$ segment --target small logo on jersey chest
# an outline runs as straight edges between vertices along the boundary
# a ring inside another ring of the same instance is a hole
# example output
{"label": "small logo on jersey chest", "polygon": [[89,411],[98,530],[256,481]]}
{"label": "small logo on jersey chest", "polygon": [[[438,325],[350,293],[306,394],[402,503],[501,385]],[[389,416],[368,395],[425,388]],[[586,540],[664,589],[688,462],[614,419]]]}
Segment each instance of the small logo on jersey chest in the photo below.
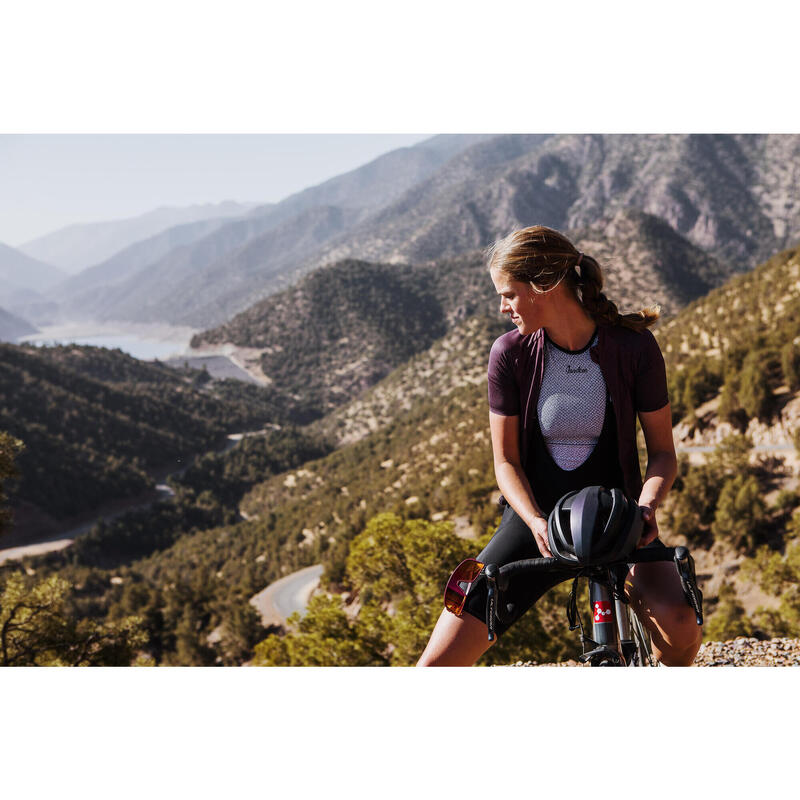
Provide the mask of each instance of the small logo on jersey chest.
{"label": "small logo on jersey chest", "polygon": [[568,374],[579,373],[586,373],[589,369],[580,367],[574,368],[567,364],[566,371]]}

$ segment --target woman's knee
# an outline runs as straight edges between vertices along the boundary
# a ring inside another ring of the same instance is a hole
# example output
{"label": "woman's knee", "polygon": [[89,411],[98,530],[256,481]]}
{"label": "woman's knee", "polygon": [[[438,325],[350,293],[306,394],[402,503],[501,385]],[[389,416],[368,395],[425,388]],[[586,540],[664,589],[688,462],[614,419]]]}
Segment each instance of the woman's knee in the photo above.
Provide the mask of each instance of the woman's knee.
{"label": "woman's knee", "polygon": [[434,628],[427,646],[417,662],[417,666],[470,666],[492,645],[488,641],[485,624],[467,612],[458,617],[444,609]]}
{"label": "woman's knee", "polygon": [[656,620],[660,635],[656,637],[655,643],[662,654],[661,660],[665,663],[673,663],[677,665],[687,665],[692,663],[699,649],[702,638],[702,628],[697,624],[693,609],[686,604],[665,606],[657,611]]}

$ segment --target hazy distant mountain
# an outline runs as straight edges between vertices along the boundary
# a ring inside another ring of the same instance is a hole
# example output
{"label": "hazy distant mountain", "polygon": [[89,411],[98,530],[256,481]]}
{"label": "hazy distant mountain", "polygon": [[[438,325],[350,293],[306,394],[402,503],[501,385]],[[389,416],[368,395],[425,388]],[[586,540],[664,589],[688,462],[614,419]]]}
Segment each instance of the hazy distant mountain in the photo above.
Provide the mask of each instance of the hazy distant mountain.
{"label": "hazy distant mountain", "polygon": [[321,205],[332,205],[360,209],[363,217],[378,210],[402,196],[407,190],[429,176],[445,163],[463,151],[478,143],[493,138],[492,134],[452,134],[435,136],[409,147],[401,147],[380,156],[362,166],[289,196],[279,204],[283,212],[297,213]]}
{"label": "hazy distant mountain", "polygon": [[19,337],[34,333],[38,330],[35,327],[23,319],[10,313],[4,309],[0,307],[0,341],[15,342]]}
{"label": "hazy distant mountain", "polygon": [[136,217],[102,222],[71,225],[26,243],[18,248],[28,255],[58,266],[71,273],[102,262],[133,243],[153,236],[173,226],[212,218],[241,216],[254,207],[253,203],[226,202],[214,204],[201,204],[184,207],[162,207]]}
{"label": "hazy distant mountain", "polygon": [[29,256],[16,249],[0,243],[0,304],[13,311],[17,311],[16,304],[25,296],[37,297],[38,293],[50,287],[64,278],[65,273],[59,269]]}
{"label": "hazy distant mountain", "polygon": [[287,281],[281,272],[351,223],[356,212],[333,207],[322,207],[302,212],[256,238],[237,248],[228,246],[239,229],[228,225],[197,243],[171,252],[167,257],[116,285],[95,290],[92,300],[94,317],[103,320],[123,319],[154,322],[183,320],[183,324],[202,326],[206,320],[222,321],[263,296],[258,290],[271,277],[286,286]]}
{"label": "hazy distant mountain", "polygon": [[230,221],[223,218],[214,218],[172,227],[147,239],[132,244],[105,261],[68,278],[49,290],[48,296],[62,304],[62,316],[80,317],[94,293],[86,295],[87,291],[117,284],[130,277],[147,265],[155,263],[172,251],[182,246],[187,245],[217,230]]}
{"label": "hazy distant mountain", "polygon": [[[101,276],[119,275],[116,256],[86,277],[93,285],[69,302],[66,312],[70,315],[82,314],[93,318],[168,321],[205,326],[219,323],[271,291],[286,285],[293,267],[335,235],[343,232],[429,175],[454,154],[489,137],[485,135],[443,135],[383,155],[361,167],[293,195],[273,206],[259,206],[241,219],[235,220],[196,240],[149,260],[145,251],[130,252],[124,256],[124,274],[131,276],[128,283],[119,282],[111,288],[100,283]],[[81,284],[70,281],[67,291]]]}

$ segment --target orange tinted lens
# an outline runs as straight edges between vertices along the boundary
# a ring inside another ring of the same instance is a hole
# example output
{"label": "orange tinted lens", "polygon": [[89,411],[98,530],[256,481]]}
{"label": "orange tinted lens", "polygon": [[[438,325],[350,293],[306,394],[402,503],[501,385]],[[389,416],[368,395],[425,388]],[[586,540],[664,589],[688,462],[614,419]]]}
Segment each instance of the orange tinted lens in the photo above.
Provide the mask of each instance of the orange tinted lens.
{"label": "orange tinted lens", "polygon": [[466,598],[466,595],[448,587],[445,593],[445,608],[459,617],[462,613]]}
{"label": "orange tinted lens", "polygon": [[472,583],[478,576],[484,564],[473,559],[462,561],[453,573],[451,577],[451,582],[463,582]]}
{"label": "orange tinted lens", "polygon": [[467,559],[460,564],[450,576],[445,593],[445,607],[454,614],[460,616],[463,610],[467,591],[470,585],[478,576],[484,565],[474,559]]}

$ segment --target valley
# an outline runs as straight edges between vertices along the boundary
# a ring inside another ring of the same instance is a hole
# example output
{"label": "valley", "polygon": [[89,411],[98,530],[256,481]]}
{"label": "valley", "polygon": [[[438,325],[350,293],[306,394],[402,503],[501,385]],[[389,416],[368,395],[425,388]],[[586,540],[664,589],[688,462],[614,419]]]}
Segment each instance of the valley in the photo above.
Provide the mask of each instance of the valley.
{"label": "valley", "polygon": [[[798,148],[798,137],[699,137],[497,136],[410,153],[279,203],[225,218],[185,223],[136,242],[71,280],[70,301],[109,322],[85,321],[80,343],[55,346],[0,345],[0,427],[27,446],[15,459],[22,474],[8,495],[20,523],[46,515],[56,527],[30,534],[12,530],[0,539],[0,584],[20,575],[32,586],[55,577],[67,581],[69,614],[108,628],[133,618],[145,641],[136,655],[159,664],[388,664],[412,664],[438,613],[441,584],[456,561],[479,550],[500,519],[488,426],[486,362],[493,341],[508,329],[484,266],[482,248],[497,234],[532,218],[550,220],[604,264],[607,294],[626,312],[660,302],[663,316],[653,330],[666,360],[679,476],[658,517],[665,541],[691,547],[706,596],[709,638],[800,636],[800,605],[792,582],[800,520],[800,327],[800,208],[782,202],[792,177],[778,162]],[[572,658],[576,640],[563,632],[564,587],[557,587],[483,663],[507,663],[512,655],[539,662]],[[40,327],[40,341],[67,329],[43,324],[68,292],[41,286],[16,293],[14,311]],[[705,165],[733,159],[751,164],[747,179]],[[306,607],[301,627],[286,629],[287,611]],[[384,179],[409,169],[407,181],[390,189]]]}

